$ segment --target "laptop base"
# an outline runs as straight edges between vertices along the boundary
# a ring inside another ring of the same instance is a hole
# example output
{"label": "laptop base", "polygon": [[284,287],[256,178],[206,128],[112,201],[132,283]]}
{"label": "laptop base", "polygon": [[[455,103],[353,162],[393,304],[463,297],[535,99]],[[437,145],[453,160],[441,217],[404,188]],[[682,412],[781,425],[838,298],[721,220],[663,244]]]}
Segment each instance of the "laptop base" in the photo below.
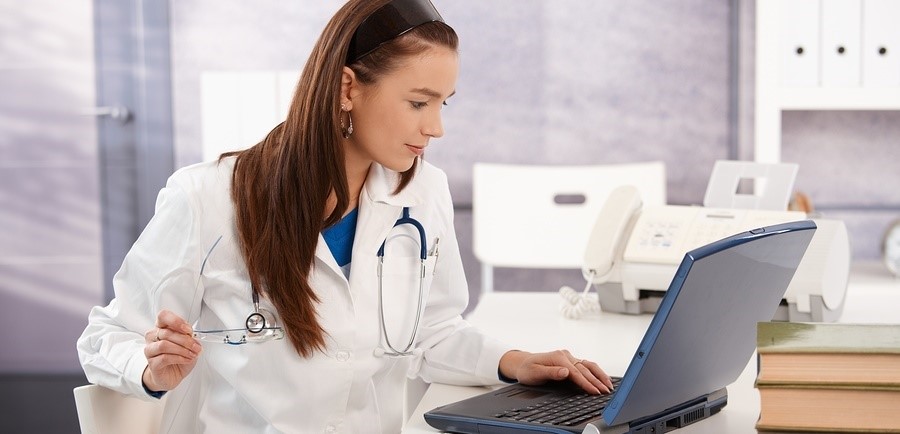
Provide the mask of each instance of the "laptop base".
{"label": "laptop base", "polygon": [[[499,396],[515,396],[526,397],[530,401],[537,402],[554,393],[563,393],[573,388],[568,384],[560,384],[536,387],[514,384],[483,395],[476,396],[451,405],[457,406],[464,403],[471,408],[481,408],[485,414],[474,417],[460,416],[458,412],[445,412],[439,407],[426,413],[424,417],[429,425],[444,432],[467,434],[549,433],[568,434],[572,433],[591,434],[600,434],[663,433],[683,427],[716,414],[727,404],[727,390],[723,388],[678,407],[665,410],[657,414],[635,420],[630,423],[611,426],[606,425],[600,414],[576,426],[565,426],[523,422],[488,416],[492,413],[500,413],[507,408],[493,408],[496,403],[504,401],[491,398]],[[529,405],[528,401],[523,401],[522,406]]]}

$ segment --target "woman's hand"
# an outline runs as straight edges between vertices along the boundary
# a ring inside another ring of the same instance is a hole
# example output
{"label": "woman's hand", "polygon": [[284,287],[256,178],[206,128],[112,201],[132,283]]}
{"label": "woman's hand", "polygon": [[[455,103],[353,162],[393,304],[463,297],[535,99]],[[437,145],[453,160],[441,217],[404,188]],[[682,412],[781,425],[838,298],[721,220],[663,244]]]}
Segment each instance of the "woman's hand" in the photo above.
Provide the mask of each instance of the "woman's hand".
{"label": "woman's hand", "polygon": [[191,326],[183,319],[177,315],[167,310],[163,310],[158,313],[155,327],[145,334],[146,345],[143,351],[149,364],[143,373],[142,379],[146,388],[155,392],[172,390],[188,375],[195,365],[201,349],[199,342],[194,339]]}
{"label": "woman's hand", "polygon": [[569,379],[590,394],[610,393],[613,389],[612,381],[608,375],[594,362],[576,358],[567,350],[561,350],[545,353],[531,353],[514,350],[508,352],[501,357],[499,370],[502,375],[516,380],[520,383],[528,385],[539,385],[551,380],[560,380]]}

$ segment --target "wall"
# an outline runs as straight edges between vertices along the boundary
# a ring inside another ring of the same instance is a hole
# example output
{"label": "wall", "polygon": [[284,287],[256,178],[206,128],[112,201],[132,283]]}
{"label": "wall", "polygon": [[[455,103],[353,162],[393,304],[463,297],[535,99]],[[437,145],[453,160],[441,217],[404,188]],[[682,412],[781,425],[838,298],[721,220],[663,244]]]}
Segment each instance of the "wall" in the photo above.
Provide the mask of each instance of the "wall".
{"label": "wall", "polygon": [[87,313],[93,305],[103,303],[99,165],[95,117],[90,114],[95,105],[92,2],[83,0],[61,3],[43,0],[0,4],[0,169],[0,331],[0,373],[17,372],[76,372],[80,371],[74,343],[86,324]]}
{"label": "wall", "polygon": [[[471,288],[479,287],[479,268],[471,252],[471,166],[474,161],[549,164],[598,164],[658,160],[666,161],[671,203],[700,203],[713,162],[729,156],[729,142],[734,126],[729,123],[729,6],[728,2],[680,1],[595,2],[586,0],[559,2],[509,0],[485,2],[472,0],[436,1],[436,6],[460,35],[461,71],[456,94],[444,110],[446,136],[433,144],[425,158],[448,172],[457,210],[457,225]],[[341,1],[290,3],[260,0],[251,6],[235,1],[185,0],[171,4],[172,52],[175,121],[176,167],[202,160],[202,76],[210,71],[300,70],[320,30]],[[561,280],[578,285],[579,273],[536,273],[498,269],[498,289],[525,288],[558,289]],[[252,143],[232,143],[224,147],[242,147]]]}

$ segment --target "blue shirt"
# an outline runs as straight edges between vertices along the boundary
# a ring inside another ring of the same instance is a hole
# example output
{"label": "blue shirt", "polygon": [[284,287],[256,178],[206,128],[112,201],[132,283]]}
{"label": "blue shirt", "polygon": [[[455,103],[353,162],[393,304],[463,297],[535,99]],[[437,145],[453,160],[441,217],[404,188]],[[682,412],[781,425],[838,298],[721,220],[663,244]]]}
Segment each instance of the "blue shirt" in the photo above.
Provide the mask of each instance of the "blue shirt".
{"label": "blue shirt", "polygon": [[358,208],[355,208],[338,222],[322,231],[322,234],[332,254],[344,273],[345,277],[349,277],[350,264],[351,260],[353,243],[355,238],[356,226],[358,218]]}

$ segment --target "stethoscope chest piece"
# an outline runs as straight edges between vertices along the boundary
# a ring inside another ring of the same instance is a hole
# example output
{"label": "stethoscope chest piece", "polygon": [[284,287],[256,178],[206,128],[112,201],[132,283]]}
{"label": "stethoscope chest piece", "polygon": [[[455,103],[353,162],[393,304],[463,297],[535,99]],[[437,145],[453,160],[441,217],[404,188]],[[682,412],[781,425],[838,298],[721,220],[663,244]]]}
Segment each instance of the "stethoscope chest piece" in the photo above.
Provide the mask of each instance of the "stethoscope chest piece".
{"label": "stethoscope chest piece", "polygon": [[260,333],[265,329],[266,325],[266,320],[262,313],[257,311],[250,314],[246,320],[246,329],[251,333]]}

